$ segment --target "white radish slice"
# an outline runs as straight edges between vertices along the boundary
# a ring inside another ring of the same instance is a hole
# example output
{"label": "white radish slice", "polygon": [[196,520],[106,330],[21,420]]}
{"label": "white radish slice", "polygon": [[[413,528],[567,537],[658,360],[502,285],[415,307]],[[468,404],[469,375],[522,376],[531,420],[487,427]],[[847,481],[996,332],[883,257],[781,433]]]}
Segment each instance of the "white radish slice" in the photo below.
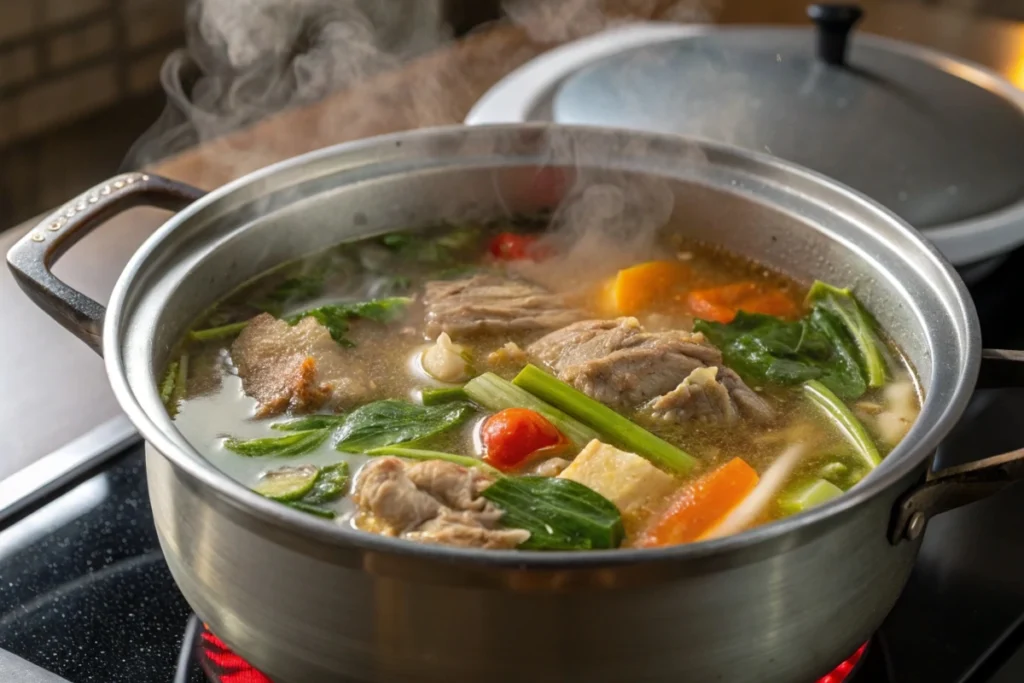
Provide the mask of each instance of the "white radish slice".
{"label": "white radish slice", "polygon": [[715,526],[704,533],[699,540],[706,540],[718,538],[740,532],[752,525],[766,508],[777,496],[795,468],[808,452],[807,446],[801,442],[787,447],[761,477],[752,491]]}

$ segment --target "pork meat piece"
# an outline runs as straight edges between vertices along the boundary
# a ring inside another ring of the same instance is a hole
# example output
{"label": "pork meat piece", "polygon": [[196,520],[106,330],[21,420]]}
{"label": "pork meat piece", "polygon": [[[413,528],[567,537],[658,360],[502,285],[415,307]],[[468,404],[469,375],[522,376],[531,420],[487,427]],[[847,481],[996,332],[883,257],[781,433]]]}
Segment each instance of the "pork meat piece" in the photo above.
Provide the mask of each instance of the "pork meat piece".
{"label": "pork meat piece", "polygon": [[408,465],[396,458],[385,457],[372,460],[359,473],[354,492],[354,498],[361,512],[359,523],[364,529],[420,542],[480,548],[509,549],[514,548],[529,538],[529,531],[498,528],[502,512],[479,494],[493,481],[478,471],[442,461],[429,461]]}
{"label": "pork meat piece", "polygon": [[478,334],[498,334],[552,330],[581,319],[582,312],[569,306],[564,297],[549,292],[538,285],[495,275],[478,275],[469,278],[451,281],[431,281],[425,285],[426,332],[432,338],[445,331],[454,339]]}
{"label": "pork meat piece", "polygon": [[735,403],[724,385],[716,379],[720,368],[707,366],[696,369],[673,390],[652,400],[647,407],[655,418],[676,423],[686,422],[691,420],[735,422],[740,416]]}
{"label": "pork meat piece", "polygon": [[[588,320],[575,323],[546,335],[526,348],[528,354],[546,365],[561,379],[598,401],[621,410],[630,410],[679,390],[678,398],[704,390],[695,386],[699,375],[689,385],[679,388],[694,371],[717,366],[719,380],[729,394],[729,403],[742,415],[759,421],[771,418],[772,411],[766,402],[749,389],[735,373],[723,366],[721,353],[700,334],[679,330],[647,332],[635,318],[625,317],[614,320]],[[685,421],[694,410],[670,410],[671,399],[667,397],[663,413],[677,421]],[[729,419],[729,412],[717,411],[718,416]],[[712,412],[703,412],[704,417],[712,416]],[[709,409],[714,403],[704,406]]]}
{"label": "pork meat piece", "polygon": [[232,360],[242,380],[244,391],[259,402],[257,417],[269,417],[290,409],[298,413],[352,404],[365,396],[368,386],[362,370],[346,356],[347,350],[336,343],[325,326],[309,316],[293,326],[265,313],[254,317],[240,334],[231,347]]}

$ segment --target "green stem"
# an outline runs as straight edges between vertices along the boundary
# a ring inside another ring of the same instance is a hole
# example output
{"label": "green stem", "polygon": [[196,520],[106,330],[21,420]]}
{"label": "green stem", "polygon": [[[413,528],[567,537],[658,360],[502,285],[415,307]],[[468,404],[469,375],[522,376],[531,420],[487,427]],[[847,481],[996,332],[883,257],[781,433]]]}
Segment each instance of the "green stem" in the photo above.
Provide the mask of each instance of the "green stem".
{"label": "green stem", "polygon": [[599,437],[598,433],[581,422],[522,388],[492,373],[488,372],[475,378],[465,385],[464,392],[476,403],[495,412],[510,408],[526,408],[538,413],[548,420],[579,448]]}
{"label": "green stem", "polygon": [[500,477],[505,475],[490,465],[477,458],[437,451],[410,448],[394,446],[388,446],[368,450],[366,454],[372,456],[394,456],[409,459],[425,461],[434,460],[440,460],[467,467],[474,467],[482,469],[492,474]]}
{"label": "green stem", "polygon": [[615,442],[648,459],[655,464],[668,470],[682,474],[689,472],[698,462],[691,455],[654,435],[611,409],[531,364],[526,366],[514,379],[513,383],[571,415]]}
{"label": "green stem", "polygon": [[190,340],[203,342],[221,339],[234,336],[240,332],[248,325],[248,321],[242,321],[225,325],[218,327],[200,330],[194,330],[189,333]]}
{"label": "green stem", "polygon": [[456,388],[448,388],[426,389],[421,389],[421,401],[424,406],[432,406],[459,400],[465,401],[469,401],[470,397],[461,386]]}
{"label": "green stem", "polygon": [[811,401],[823,411],[839,428],[855,448],[858,454],[869,468],[873,469],[881,463],[881,457],[874,442],[863,425],[837,396],[823,384],[815,379],[804,384],[804,389]]}

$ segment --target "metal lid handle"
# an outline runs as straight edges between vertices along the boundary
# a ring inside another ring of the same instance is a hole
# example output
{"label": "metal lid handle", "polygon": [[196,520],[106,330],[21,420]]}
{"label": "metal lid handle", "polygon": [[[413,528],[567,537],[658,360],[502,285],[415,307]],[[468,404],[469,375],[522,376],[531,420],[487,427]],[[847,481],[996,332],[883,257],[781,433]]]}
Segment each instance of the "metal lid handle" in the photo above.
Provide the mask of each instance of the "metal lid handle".
{"label": "metal lid handle", "polygon": [[845,64],[846,53],[849,33],[863,15],[863,11],[858,5],[848,4],[813,4],[808,7],[807,11],[808,17],[817,25],[817,56],[827,64],[841,66]]}

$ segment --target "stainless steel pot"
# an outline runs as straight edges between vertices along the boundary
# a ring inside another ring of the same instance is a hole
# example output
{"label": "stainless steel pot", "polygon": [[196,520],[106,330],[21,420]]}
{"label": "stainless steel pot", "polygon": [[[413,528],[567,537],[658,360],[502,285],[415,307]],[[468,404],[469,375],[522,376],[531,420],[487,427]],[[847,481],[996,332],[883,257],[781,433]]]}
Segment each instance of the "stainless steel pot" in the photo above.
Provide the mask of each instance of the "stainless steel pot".
{"label": "stainless steel pot", "polygon": [[[542,125],[421,130],[324,149],[265,169],[209,194],[148,174],[123,175],[85,193],[48,218],[9,252],[8,262],[24,290],[57,320],[104,356],[110,380],[123,409],[148,441],[148,479],[157,530],[171,571],[191,606],[227,644],[278,681],[296,683],[327,681],[806,681],[822,675],[857,648],[878,627],[905,584],[929,515],[980,497],[1024,474],[1017,452],[925,478],[931,454],[962,413],[974,386],[982,354],[974,306],[953,270],[916,232],[879,206],[823,177],[775,159],[684,138]],[[536,211],[556,199],[534,182],[540,167],[562,169],[579,184],[655,185],[671,199],[671,223],[681,230],[802,278],[816,277],[853,286],[914,363],[928,399],[911,433],[877,470],[846,495],[809,512],[729,538],[658,550],[536,554],[427,547],[357,532],[264,499],[216,470],[178,433],[159,401],[156,378],[174,344],[197,314],[236,286],[274,265],[343,240],[429,223]],[[63,251],[109,216],[139,202],[181,209],[139,249],[119,279],[106,309],[56,279],[49,268]],[[992,357],[1014,362],[1014,352],[997,352]]]}

